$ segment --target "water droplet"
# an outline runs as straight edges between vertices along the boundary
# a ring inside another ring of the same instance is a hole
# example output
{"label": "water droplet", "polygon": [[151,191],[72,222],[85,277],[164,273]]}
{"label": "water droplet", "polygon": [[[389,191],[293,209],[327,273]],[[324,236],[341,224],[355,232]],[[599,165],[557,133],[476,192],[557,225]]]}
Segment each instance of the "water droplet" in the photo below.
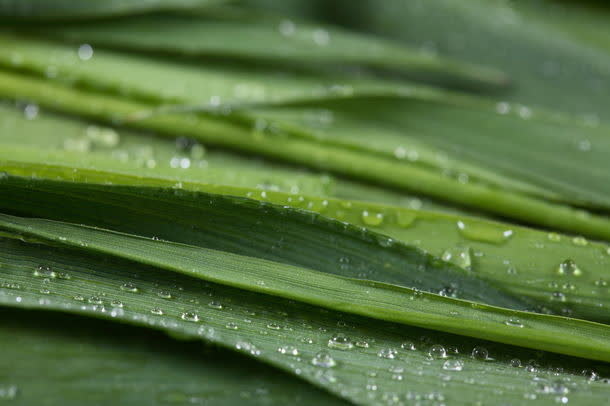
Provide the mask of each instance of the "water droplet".
{"label": "water droplet", "polygon": [[18,387],[15,385],[0,385],[0,400],[13,400],[17,397],[18,393]]}
{"label": "water droplet", "polygon": [[286,345],[287,346],[282,346],[278,348],[278,352],[284,355],[294,356],[298,356],[300,354],[299,350],[295,347],[294,346]]}
{"label": "water droplet", "polygon": [[522,363],[521,363],[520,359],[515,358],[510,360],[510,365],[513,367],[517,367],[515,368],[521,367]]}
{"label": "water droplet", "polygon": [[325,46],[329,44],[330,40],[330,36],[328,32],[324,29],[315,29],[312,34],[312,37],[315,44],[319,46]]}
{"label": "water droplet", "polygon": [[430,348],[428,354],[430,358],[437,359],[447,358],[447,354],[446,350],[443,346],[439,344],[436,344],[431,347]]}
{"label": "water droplet", "polygon": [[316,353],[314,357],[312,358],[311,363],[315,366],[326,368],[330,368],[336,366],[337,363],[336,363],[335,359],[331,356],[329,352],[325,350],[323,350],[317,353]]}
{"label": "water droplet", "polygon": [[108,148],[116,147],[120,141],[120,136],[114,129],[96,126],[91,125],[86,128],[86,137],[97,146]]}
{"label": "water droplet", "polygon": [[239,328],[237,324],[233,322],[229,322],[224,326],[228,329],[233,330],[237,330]]}
{"label": "water droplet", "polygon": [[98,305],[102,305],[103,303],[102,299],[97,296],[92,296],[87,299],[88,303]]}
{"label": "water droplet", "polygon": [[416,347],[414,343],[410,341],[406,341],[401,344],[401,349],[407,350],[410,351],[415,351],[416,349]]}
{"label": "water droplet", "polygon": [[582,271],[575,262],[571,259],[567,259],[562,262],[559,265],[557,269],[557,273],[561,275],[572,276],[578,276],[582,275]]}
{"label": "water droplet", "polygon": [[253,344],[247,341],[238,341],[236,345],[236,349],[249,353],[249,354],[257,356],[261,354],[261,351]]}
{"label": "water droplet", "polygon": [[208,303],[208,306],[214,309],[221,310],[223,309],[223,307],[221,303],[217,301],[212,301]]}
{"label": "water droplet", "polygon": [[273,323],[269,323],[268,325],[267,323],[267,328],[274,330],[280,330],[281,328],[282,327],[277,324]]}
{"label": "water droplet", "polygon": [[181,319],[187,321],[193,322],[197,322],[201,320],[200,319],[199,315],[195,312],[191,312],[183,312],[181,315]]}
{"label": "water droplet", "polygon": [[78,51],[78,55],[79,59],[83,61],[87,61],[91,59],[93,57],[94,51],[91,45],[89,44],[83,44],[79,46]]}
{"label": "water droplet", "polygon": [[172,294],[168,291],[160,291],[156,294],[161,298],[166,299],[171,299],[173,298]]}
{"label": "water droplet", "polygon": [[573,244],[579,246],[584,246],[588,245],[588,243],[587,239],[581,236],[577,236],[572,239]]}
{"label": "water droplet", "polygon": [[589,380],[591,381],[595,381],[599,379],[599,375],[596,371],[589,369],[586,369],[582,370],[581,374]]}
{"label": "water droplet", "polygon": [[286,36],[288,37],[293,35],[296,31],[296,27],[294,23],[290,20],[286,19],[283,19],[279,24],[278,28],[281,35]]}
{"label": "water droplet", "polygon": [[391,359],[397,359],[398,357],[398,352],[396,349],[390,348],[383,348],[385,349],[381,349],[378,353],[378,357],[382,358]]}
{"label": "water droplet", "polygon": [[442,254],[441,257],[442,260],[453,264],[464,269],[471,269],[472,264],[471,253],[471,248],[458,245],[454,247],[446,249]]}
{"label": "water droplet", "polygon": [[561,240],[561,235],[557,233],[551,232],[547,234],[547,237],[549,241],[558,242],[562,241]]}
{"label": "water droplet", "polygon": [[382,213],[376,213],[366,210],[362,212],[362,220],[365,225],[372,226],[378,226],[382,224],[384,217]]}
{"label": "water droplet", "polygon": [[453,371],[462,371],[464,365],[463,361],[459,360],[446,360],[443,364],[443,368],[444,370]]}
{"label": "water droplet", "polygon": [[405,211],[401,210],[396,213],[396,219],[397,223],[400,227],[407,228],[411,226],[414,222],[416,219],[416,214],[408,211]]}
{"label": "water droplet", "polygon": [[552,292],[551,296],[551,300],[555,301],[564,302],[566,301],[566,297],[564,293],[556,291],[557,292]]}
{"label": "water droplet", "polygon": [[509,113],[511,109],[511,107],[509,103],[507,102],[498,102],[496,105],[496,109],[497,113],[504,115]]}
{"label": "water droplet", "polygon": [[163,310],[157,307],[155,307],[151,309],[150,312],[155,315],[162,315],[164,314]]}
{"label": "water droplet", "polygon": [[516,327],[521,328],[525,326],[523,324],[518,318],[514,317],[510,317],[509,319],[504,322],[507,326]]}
{"label": "water droplet", "polygon": [[350,338],[342,334],[336,334],[328,340],[328,347],[343,350],[349,350],[353,348],[353,344]]}
{"label": "water droplet", "polygon": [[41,278],[46,278],[53,279],[57,278],[57,273],[52,270],[49,266],[41,265],[40,265],[33,271],[33,276]]}
{"label": "water droplet", "polygon": [[513,235],[513,231],[504,226],[487,223],[471,221],[457,221],[458,232],[464,237],[471,240],[495,244],[500,244],[505,242]]}
{"label": "water droplet", "polygon": [[472,358],[481,360],[485,360],[489,359],[489,357],[488,350],[483,347],[478,346],[474,347],[471,354]]}
{"label": "water droplet", "polygon": [[138,293],[139,291],[139,290],[134,284],[130,282],[126,282],[120,286],[120,289],[123,291],[133,293]]}
{"label": "water droplet", "polygon": [[81,301],[81,302],[85,300],[84,296],[80,295],[76,295],[72,297],[74,298],[73,299],[77,301]]}
{"label": "water droplet", "polygon": [[605,287],[609,285],[608,284],[606,280],[599,278],[601,279],[596,280],[595,282],[595,286],[601,287]]}
{"label": "water droplet", "polygon": [[124,304],[119,300],[114,300],[112,301],[111,301],[110,305],[113,307],[119,308],[123,308],[124,306]]}
{"label": "water droplet", "polygon": [[32,120],[36,119],[39,113],[39,109],[38,105],[29,103],[31,104],[27,104],[24,108],[24,115],[27,120]]}

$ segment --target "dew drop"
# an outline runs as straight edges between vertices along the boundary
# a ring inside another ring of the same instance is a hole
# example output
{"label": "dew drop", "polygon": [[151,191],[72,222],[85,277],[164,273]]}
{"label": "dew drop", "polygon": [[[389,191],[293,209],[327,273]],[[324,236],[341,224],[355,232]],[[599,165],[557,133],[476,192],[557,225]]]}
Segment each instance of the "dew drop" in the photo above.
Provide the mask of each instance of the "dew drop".
{"label": "dew drop", "polygon": [[197,322],[201,320],[200,319],[199,315],[195,312],[183,312],[181,315],[181,319],[187,321],[193,322]]}
{"label": "dew drop", "polygon": [[523,323],[517,318],[515,317],[511,317],[503,323],[507,325],[508,326],[521,328],[524,327]]}
{"label": "dew drop", "polygon": [[522,364],[520,360],[516,358],[510,360],[510,365],[513,367],[518,368],[522,366]]}
{"label": "dew drop", "polygon": [[238,328],[239,328],[237,324],[233,322],[228,322],[225,326],[225,328],[232,330],[238,330]]}
{"label": "dew drop", "polygon": [[459,360],[446,360],[443,364],[442,368],[445,370],[450,371],[462,371],[464,365],[463,361]]}
{"label": "dew drop", "polygon": [[564,293],[557,291],[551,293],[551,300],[555,301],[564,302],[566,301],[566,297]]}
{"label": "dew drop", "polygon": [[577,236],[579,237],[574,237],[572,240],[573,244],[579,246],[584,246],[588,245],[588,243],[587,239],[581,236]]}
{"label": "dew drop", "polygon": [[102,305],[103,303],[102,299],[97,296],[92,296],[87,299],[88,303],[98,305]]}
{"label": "dew drop", "polygon": [[52,270],[51,267],[43,265],[39,265],[33,272],[33,276],[41,278],[46,278],[53,279],[57,278],[57,273]]}
{"label": "dew drop", "polygon": [[397,212],[396,217],[397,224],[401,227],[406,228],[410,227],[414,222],[416,219],[416,214],[411,212],[401,210]]}
{"label": "dew drop", "polygon": [[248,341],[238,341],[236,345],[236,349],[249,353],[249,354],[257,356],[261,354],[261,352],[255,345]]}
{"label": "dew drop", "polygon": [[382,358],[391,359],[397,359],[398,357],[398,352],[396,349],[390,348],[383,348],[385,349],[381,349],[378,353],[378,357]]}
{"label": "dew drop", "polygon": [[164,314],[163,310],[157,307],[155,307],[151,309],[150,312],[155,315],[162,315]]}
{"label": "dew drop", "polygon": [[349,350],[353,348],[354,346],[350,338],[342,334],[336,334],[328,340],[328,347],[331,348],[342,350]]}
{"label": "dew drop", "polygon": [[286,345],[287,346],[282,346],[277,349],[280,354],[292,356],[297,356],[300,354],[299,350],[295,347],[294,346]]}
{"label": "dew drop", "polygon": [[123,291],[133,293],[138,293],[139,291],[139,290],[134,284],[130,282],[126,282],[120,286],[120,289]]}
{"label": "dew drop", "polygon": [[471,354],[472,358],[481,360],[485,360],[489,359],[489,357],[488,350],[483,347],[478,346],[474,347]]}
{"label": "dew drop", "polygon": [[578,276],[582,275],[582,271],[575,262],[571,259],[567,259],[562,262],[559,265],[557,269],[557,273],[561,275],[572,276]]}
{"label": "dew drop", "polygon": [[453,264],[464,269],[471,269],[472,264],[471,251],[469,247],[459,245],[447,249],[442,253],[441,258],[443,261],[452,263]]}
{"label": "dew drop", "polygon": [[439,344],[436,344],[431,347],[430,348],[428,354],[430,358],[437,359],[447,358],[447,354],[446,350],[443,346]]}
{"label": "dew drop", "polygon": [[159,291],[157,294],[158,297],[165,299],[171,299],[173,298],[172,294],[168,291]]}
{"label": "dew drop", "polygon": [[94,51],[91,45],[89,44],[84,44],[80,45],[77,52],[78,54],[79,59],[83,61],[87,61],[91,59],[93,57]]}
{"label": "dew drop", "polygon": [[415,351],[416,349],[416,347],[414,343],[410,341],[406,341],[401,344],[401,349],[411,351]]}
{"label": "dew drop", "polygon": [[362,220],[365,225],[372,226],[378,226],[382,224],[384,217],[382,213],[374,213],[367,210],[366,210],[362,212]]}
{"label": "dew drop", "polygon": [[119,300],[115,300],[111,301],[110,305],[113,307],[119,308],[123,308],[124,306],[123,302],[122,302]]}
{"label": "dew drop", "polygon": [[317,353],[316,353],[314,357],[312,358],[311,363],[315,366],[326,368],[330,368],[335,366],[338,364],[328,351],[323,350]]}
{"label": "dew drop", "polygon": [[15,385],[0,385],[0,400],[14,400],[17,396],[19,391],[17,386]]}
{"label": "dew drop", "polygon": [[558,242],[562,241],[561,240],[561,235],[557,233],[551,232],[547,234],[547,237],[549,241]]}
{"label": "dew drop", "polygon": [[274,330],[280,330],[281,328],[282,327],[277,324],[273,323],[269,323],[268,325],[267,323],[267,328]]}
{"label": "dew drop", "polygon": [[223,309],[223,305],[220,302],[216,301],[212,301],[208,303],[208,305],[209,307],[217,310],[221,310]]}
{"label": "dew drop", "polygon": [[500,225],[489,224],[481,222],[467,221],[457,221],[458,232],[464,237],[471,240],[495,244],[500,244],[505,242],[513,236],[513,231],[505,227],[501,227]]}

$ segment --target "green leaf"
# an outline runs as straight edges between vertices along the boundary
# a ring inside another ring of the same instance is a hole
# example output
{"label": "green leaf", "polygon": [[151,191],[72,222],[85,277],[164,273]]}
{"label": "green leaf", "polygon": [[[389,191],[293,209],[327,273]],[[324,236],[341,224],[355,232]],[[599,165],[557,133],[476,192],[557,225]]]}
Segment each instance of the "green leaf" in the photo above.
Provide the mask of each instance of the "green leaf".
{"label": "green leaf", "polygon": [[[447,215],[365,202],[350,201],[189,182],[185,181],[177,185],[175,181],[152,176],[143,177],[125,172],[94,170],[68,161],[60,165],[39,164],[40,155],[19,155],[20,151],[8,150],[5,158],[0,153],[0,169],[15,175],[91,183],[111,183],[117,185],[154,186],[184,190],[253,198],[279,205],[316,212],[337,220],[373,230],[398,241],[418,247],[493,283],[516,296],[525,297],[536,303],[539,311],[556,313],[605,322],[609,321],[605,308],[609,305],[607,268],[610,264],[609,246],[588,241],[584,238],[537,231],[514,225],[487,221],[461,215]],[[302,251],[306,248],[301,241],[286,237],[286,221],[282,216],[274,223],[273,230],[282,234],[261,240],[259,216],[239,217],[239,227],[232,223],[232,217],[217,216],[205,217],[201,212],[180,208],[173,211],[184,220],[173,220],[176,230],[167,229],[160,218],[158,228],[152,225],[152,218],[159,216],[158,209],[151,209],[146,215],[150,236],[158,236],[162,229],[166,237],[190,244],[197,241],[225,251],[228,247],[238,253],[259,255],[266,251],[264,258],[315,267],[325,260],[327,271],[348,276],[360,275],[412,287],[413,280],[390,269],[370,274],[368,266],[386,267],[381,263],[375,266],[370,262],[374,255],[379,255],[375,236],[369,256],[354,256],[358,250],[337,252],[336,241],[331,237],[327,242],[331,248],[314,247],[310,255],[296,256],[292,250]],[[113,229],[118,221],[109,222],[106,217],[78,209],[79,204],[88,205],[91,199],[83,199],[76,185],[71,211],[62,215],[55,209],[43,209],[49,202],[46,192],[28,196],[27,200],[11,202],[5,200],[5,205],[26,214],[90,224],[103,224]],[[249,236],[240,248],[229,238],[214,242],[207,233],[192,230],[193,218],[204,229],[228,229]],[[138,229],[127,225],[135,222],[138,214],[134,213],[120,223],[123,231],[138,233]],[[433,291],[446,291],[448,280],[438,280],[427,287]],[[109,197],[105,193],[94,200],[98,205]],[[325,240],[312,231],[313,238],[323,245]],[[65,200],[60,198],[59,207],[66,209]],[[393,242],[381,238],[385,245]],[[272,221],[268,211],[266,221]],[[248,246],[261,248],[253,251]],[[118,198],[124,203],[130,199]],[[89,188],[85,195],[92,195]]]}
{"label": "green leaf", "polygon": [[23,243],[15,240],[0,240],[0,261],[3,273],[0,302],[6,306],[67,312],[134,324],[164,331],[185,339],[199,339],[233,349],[278,367],[357,404],[375,404],[385,399],[427,400],[462,405],[482,402],[501,391],[504,400],[517,404],[532,397],[551,404],[557,396],[569,396],[570,403],[601,404],[608,398],[608,385],[598,378],[610,374],[607,365],[504,345],[332,312],[299,303],[201,281],[122,260],[94,255],[84,250],[68,250]]}
{"label": "green leaf", "polygon": [[447,60],[432,54],[412,49],[392,42],[330,26],[298,21],[236,9],[212,9],[193,15],[152,15],[100,22],[95,24],[56,24],[45,27],[24,27],[24,32],[47,38],[57,38],[77,44],[89,43],[96,49],[100,46],[143,52],[160,52],[178,56],[234,58],[244,62],[261,61],[309,65],[322,64],[357,65],[390,69],[428,77],[488,86],[503,86],[509,81],[504,74],[498,71]]}
{"label": "green leaf", "polygon": [[[403,160],[391,159],[364,151],[316,142],[307,137],[293,137],[272,127],[260,122],[252,127],[216,117],[191,114],[163,114],[125,123],[132,127],[157,131],[162,134],[190,136],[208,143],[260,154],[269,157],[326,170],[389,186],[418,192],[477,210],[487,211],[507,218],[516,217],[521,221],[598,238],[610,239],[610,222],[606,217],[594,214],[583,215],[581,211],[568,206],[542,200],[531,196],[505,191],[482,184],[472,182],[464,184],[455,179],[417,165],[411,165]],[[0,95],[11,98],[29,99],[50,108],[100,120],[115,122],[125,119],[150,108],[149,104],[137,103],[98,94],[81,91],[44,81],[0,71]]]}
{"label": "green leaf", "polygon": [[0,17],[15,19],[56,19],[112,16],[148,12],[158,10],[167,10],[199,7],[217,4],[223,0],[94,0],[76,1],[72,0],[3,0],[0,4]]}
{"label": "green leaf", "polygon": [[0,35],[0,66],[47,76],[82,87],[120,95],[133,99],[156,103],[210,106],[250,104],[255,103],[284,103],[290,101],[348,97],[358,94],[385,95],[406,93],[415,86],[406,83],[383,79],[351,77],[347,75],[298,72],[250,67],[235,63],[192,62],[142,56],[105,50],[94,50],[94,54],[86,58],[79,56],[78,47],[69,45],[24,38],[9,34]]}
{"label": "green leaf", "polygon": [[219,405],[242,405],[246,403],[256,405],[313,404],[332,405],[345,404],[341,400],[263,364],[226,350],[213,347],[203,347],[198,343],[177,342],[153,331],[66,315],[8,309],[0,309],[3,322],[0,328],[0,339],[4,343],[3,356],[0,360],[0,400],[12,400],[11,404],[82,405],[83,400],[97,404],[122,404],[143,405],[158,404],[212,403]]}
{"label": "green leaf", "polygon": [[482,1],[456,2],[452,0],[434,0],[416,3],[393,0],[382,2],[370,1],[354,3],[348,0],[334,4],[333,8],[347,11],[335,16],[364,31],[391,38],[413,46],[435,51],[440,55],[472,63],[499,68],[508,74],[516,85],[511,91],[497,96],[498,101],[525,103],[529,106],[541,106],[581,116],[591,125],[610,120],[608,90],[610,56],[607,45],[607,30],[608,8],[600,7],[590,10],[587,2],[549,1]]}

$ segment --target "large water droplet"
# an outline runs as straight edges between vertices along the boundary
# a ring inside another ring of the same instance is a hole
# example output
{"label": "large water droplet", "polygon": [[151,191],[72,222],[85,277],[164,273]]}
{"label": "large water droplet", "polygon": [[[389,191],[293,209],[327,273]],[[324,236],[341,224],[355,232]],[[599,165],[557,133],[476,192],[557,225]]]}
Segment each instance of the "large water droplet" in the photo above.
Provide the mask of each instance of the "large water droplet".
{"label": "large water droplet", "polygon": [[285,345],[278,348],[278,352],[284,355],[294,356],[298,356],[300,353],[297,347],[289,345]]}
{"label": "large water droplet", "polygon": [[436,344],[431,347],[430,348],[428,354],[430,358],[438,359],[447,358],[447,354],[446,350],[443,346],[439,344]]}
{"label": "large water droplet", "polygon": [[582,275],[582,271],[575,262],[571,259],[567,259],[562,262],[559,265],[557,269],[557,273],[561,275],[570,276],[578,276]]}
{"label": "large water droplet", "polygon": [[366,210],[362,212],[362,220],[365,225],[372,226],[378,226],[382,224],[384,217],[382,213],[377,213]]}
{"label": "large water droplet", "polygon": [[126,282],[120,286],[120,289],[123,291],[133,293],[138,293],[139,291],[139,290],[136,285],[130,282]]}
{"label": "large water droplet", "polygon": [[52,279],[57,278],[57,273],[53,271],[51,267],[43,265],[39,265],[33,272],[33,276],[43,278],[47,278]]}
{"label": "large water droplet", "polygon": [[505,226],[472,221],[458,221],[457,225],[459,233],[466,238],[471,240],[495,244],[500,244],[505,242],[513,235],[513,231]]}
{"label": "large water droplet", "polygon": [[200,321],[200,317],[199,316],[196,312],[190,311],[188,312],[183,312],[181,315],[181,319],[187,321],[193,322],[197,322]]}
{"label": "large water droplet", "polygon": [[514,317],[510,317],[509,319],[504,322],[507,326],[516,327],[521,328],[525,326],[523,324],[518,318]]}
{"label": "large water droplet", "polygon": [[379,358],[393,359],[397,359],[398,357],[398,352],[396,349],[390,348],[383,348],[385,349],[381,349],[378,353]]}
{"label": "large water droplet", "polygon": [[471,250],[469,247],[460,246],[457,246],[446,249],[442,254],[440,258],[444,261],[449,262],[459,267],[470,270],[472,265]]}
{"label": "large water droplet", "polygon": [[453,371],[460,371],[462,370],[464,365],[463,361],[459,360],[446,360],[443,364],[443,368],[444,370]]}
{"label": "large water droplet", "polygon": [[352,349],[354,345],[353,344],[350,338],[342,334],[336,334],[328,340],[328,347],[343,350],[348,350]]}
{"label": "large water droplet", "polygon": [[312,358],[311,363],[316,366],[326,368],[330,368],[336,366],[337,363],[336,363],[335,359],[331,356],[329,352],[325,350],[319,351],[321,352],[316,353],[314,357]]}
{"label": "large water droplet", "polygon": [[489,359],[489,354],[487,349],[483,347],[477,346],[473,348],[471,355],[474,359],[485,360]]}

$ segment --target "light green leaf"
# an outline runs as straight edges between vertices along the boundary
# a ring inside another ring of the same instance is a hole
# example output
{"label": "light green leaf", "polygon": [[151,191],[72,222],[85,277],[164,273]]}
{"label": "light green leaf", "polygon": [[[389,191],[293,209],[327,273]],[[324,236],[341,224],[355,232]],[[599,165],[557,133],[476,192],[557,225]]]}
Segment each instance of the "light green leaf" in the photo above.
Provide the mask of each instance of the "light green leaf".
{"label": "light green leaf", "polygon": [[[392,159],[351,148],[314,142],[308,137],[294,137],[260,122],[252,127],[216,117],[191,114],[163,114],[125,123],[136,128],[157,131],[161,134],[190,136],[207,143],[223,146],[322,169],[397,188],[412,190],[476,210],[486,211],[509,218],[514,217],[529,223],[603,239],[610,239],[610,220],[603,216],[592,214],[583,216],[581,211],[568,206],[542,200],[531,196],[505,191],[480,183],[462,183],[458,180],[418,165],[411,165],[403,160]],[[101,120],[115,122],[123,120],[149,108],[149,104],[138,103],[74,89],[44,81],[0,71],[0,95],[14,99],[19,98],[31,100],[50,108]]]}
{"label": "light green leaf", "polygon": [[145,52],[160,52],[178,56],[235,58],[241,61],[263,61],[281,63],[359,65],[396,70],[433,79],[454,82],[464,82],[474,85],[501,86],[507,84],[508,78],[500,71],[459,63],[388,41],[326,25],[315,24],[236,9],[212,9],[193,15],[157,15],[107,21],[94,24],[56,24],[45,27],[25,27],[26,32],[47,38],[57,38],[77,44],[87,43],[93,45],[96,50],[98,46]]}
{"label": "light green leaf", "polygon": [[199,7],[217,4],[223,0],[87,0],[83,1],[65,0],[1,0],[0,5],[0,17],[15,19],[56,19],[111,16],[147,12],[159,10],[167,10]]}

